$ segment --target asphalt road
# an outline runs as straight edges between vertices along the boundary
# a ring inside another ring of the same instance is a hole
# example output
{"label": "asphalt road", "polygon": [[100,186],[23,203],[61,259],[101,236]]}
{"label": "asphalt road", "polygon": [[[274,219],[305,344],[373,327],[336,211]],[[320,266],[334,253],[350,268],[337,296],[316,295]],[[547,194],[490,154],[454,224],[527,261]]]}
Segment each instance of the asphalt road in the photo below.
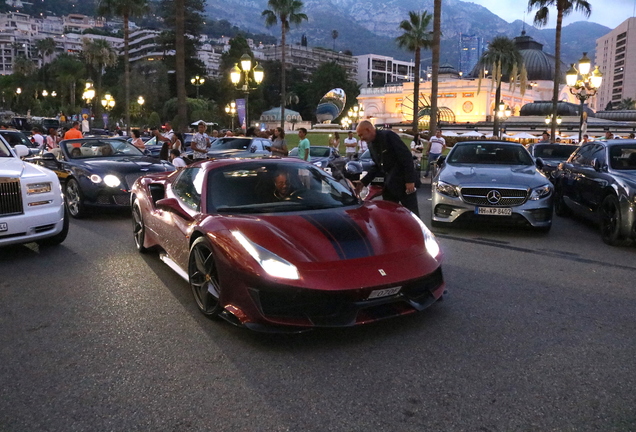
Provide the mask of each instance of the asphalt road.
{"label": "asphalt road", "polygon": [[[446,256],[444,268],[449,296],[423,313],[350,329],[322,330],[299,335],[264,335],[206,319],[196,309],[187,284],[152,254],[140,256],[134,248],[129,214],[107,213],[72,222],[69,237],[61,246],[39,250],[35,245],[0,249],[0,431],[579,431],[636,431],[636,322],[636,248],[613,248],[603,244],[596,229],[583,221],[557,218],[549,235],[524,230],[458,229],[436,231]],[[424,188],[418,192],[424,216],[429,213],[428,193]]]}

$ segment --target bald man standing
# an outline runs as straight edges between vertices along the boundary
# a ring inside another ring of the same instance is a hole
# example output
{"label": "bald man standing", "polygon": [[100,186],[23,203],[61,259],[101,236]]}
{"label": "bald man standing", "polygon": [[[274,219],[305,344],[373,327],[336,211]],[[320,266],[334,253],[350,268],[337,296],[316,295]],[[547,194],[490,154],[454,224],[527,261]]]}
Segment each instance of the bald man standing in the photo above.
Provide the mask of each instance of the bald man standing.
{"label": "bald man standing", "polygon": [[367,186],[380,172],[384,172],[384,182],[383,199],[389,201],[400,203],[419,217],[419,213],[416,193],[416,182],[420,181],[415,170],[411,152],[396,133],[390,130],[376,130],[373,124],[366,120],[359,123],[357,130],[360,139],[367,142],[374,164],[365,176],[355,186],[359,194],[363,186]]}

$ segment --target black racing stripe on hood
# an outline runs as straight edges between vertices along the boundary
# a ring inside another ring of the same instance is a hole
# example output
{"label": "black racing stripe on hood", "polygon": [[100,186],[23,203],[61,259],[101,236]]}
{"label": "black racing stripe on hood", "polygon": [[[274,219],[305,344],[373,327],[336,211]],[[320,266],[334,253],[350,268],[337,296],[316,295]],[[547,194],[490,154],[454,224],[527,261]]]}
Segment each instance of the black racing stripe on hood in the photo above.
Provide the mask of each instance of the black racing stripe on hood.
{"label": "black racing stripe on hood", "polygon": [[331,243],[340,259],[351,259],[368,257],[374,255],[372,246],[364,231],[344,212],[342,213],[330,213],[302,216],[306,220],[318,229]]}

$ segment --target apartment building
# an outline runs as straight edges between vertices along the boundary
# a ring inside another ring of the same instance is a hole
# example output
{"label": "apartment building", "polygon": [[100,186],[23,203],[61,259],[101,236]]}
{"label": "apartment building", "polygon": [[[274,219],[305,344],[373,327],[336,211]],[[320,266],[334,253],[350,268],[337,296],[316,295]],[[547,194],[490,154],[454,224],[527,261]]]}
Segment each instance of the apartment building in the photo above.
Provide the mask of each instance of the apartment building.
{"label": "apartment building", "polygon": [[[320,65],[330,62],[334,62],[345,69],[349,79],[356,80],[357,76],[357,59],[350,55],[322,48],[297,45],[285,45],[286,62],[288,67],[294,67],[308,75],[312,74]],[[270,46],[264,46],[261,50],[255,51],[263,54],[265,60],[281,60],[283,47],[280,45],[272,45]]]}
{"label": "apartment building", "polygon": [[602,85],[597,93],[595,111],[604,110],[610,103],[615,107],[624,99],[629,98],[636,99],[636,82],[633,78],[636,74],[636,17],[631,17],[603,37],[597,39],[595,61],[603,75]]}
{"label": "apartment building", "polygon": [[378,87],[392,82],[409,81],[413,81],[415,64],[411,62],[396,60],[392,57],[373,54],[366,54],[355,56],[357,63],[357,76],[356,80],[363,88],[368,87]]}

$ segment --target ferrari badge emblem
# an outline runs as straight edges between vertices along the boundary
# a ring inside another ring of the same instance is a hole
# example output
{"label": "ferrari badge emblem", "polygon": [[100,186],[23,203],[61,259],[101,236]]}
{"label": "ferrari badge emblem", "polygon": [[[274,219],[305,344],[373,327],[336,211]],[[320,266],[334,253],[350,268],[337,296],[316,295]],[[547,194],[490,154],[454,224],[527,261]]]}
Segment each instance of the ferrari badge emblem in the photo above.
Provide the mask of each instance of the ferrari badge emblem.
{"label": "ferrari badge emblem", "polygon": [[382,269],[378,269],[379,273],[383,276],[386,276],[386,272]]}

